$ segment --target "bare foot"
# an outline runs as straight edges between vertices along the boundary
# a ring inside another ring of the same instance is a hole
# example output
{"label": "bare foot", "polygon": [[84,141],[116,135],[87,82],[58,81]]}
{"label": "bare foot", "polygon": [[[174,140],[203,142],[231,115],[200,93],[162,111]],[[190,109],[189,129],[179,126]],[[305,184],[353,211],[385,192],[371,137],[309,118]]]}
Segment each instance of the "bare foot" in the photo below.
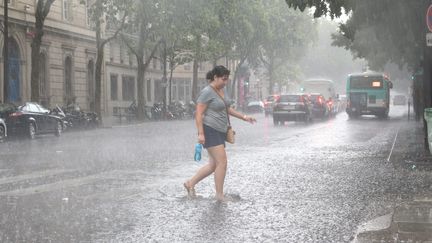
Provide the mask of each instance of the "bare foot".
{"label": "bare foot", "polygon": [[185,183],[183,184],[187,192],[188,196],[188,197],[193,198],[197,197],[196,196],[195,189],[191,186],[190,185],[190,181],[185,181],[187,182],[183,182]]}
{"label": "bare foot", "polygon": [[222,202],[226,201],[226,197],[225,199],[224,195],[216,195],[216,197],[215,197],[218,202]]}

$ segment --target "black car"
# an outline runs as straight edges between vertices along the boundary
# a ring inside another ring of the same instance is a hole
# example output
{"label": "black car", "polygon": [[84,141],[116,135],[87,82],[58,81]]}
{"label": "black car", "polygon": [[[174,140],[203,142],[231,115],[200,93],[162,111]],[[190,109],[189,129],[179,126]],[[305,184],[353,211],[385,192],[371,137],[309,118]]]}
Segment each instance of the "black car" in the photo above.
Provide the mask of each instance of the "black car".
{"label": "black car", "polygon": [[20,106],[16,106],[12,104],[0,104],[0,117],[4,119],[6,123],[8,130],[9,135],[24,135],[31,139],[33,139],[37,134],[54,133],[57,137],[61,135],[63,129],[63,125],[61,119],[54,115],[50,114],[50,110],[47,109],[36,103],[28,102]]}
{"label": "black car", "polygon": [[312,105],[307,95],[301,94],[289,94],[285,95],[281,95],[278,99],[274,104],[273,111],[273,119],[275,126],[286,121],[301,121],[308,122],[312,120],[311,113]]}

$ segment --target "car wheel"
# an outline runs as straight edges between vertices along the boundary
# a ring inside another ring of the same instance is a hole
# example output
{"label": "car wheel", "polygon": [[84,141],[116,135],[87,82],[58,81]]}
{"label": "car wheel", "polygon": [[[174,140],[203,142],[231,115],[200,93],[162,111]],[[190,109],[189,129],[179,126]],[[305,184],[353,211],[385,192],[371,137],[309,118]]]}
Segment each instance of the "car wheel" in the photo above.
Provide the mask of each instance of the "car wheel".
{"label": "car wheel", "polygon": [[3,142],[4,142],[6,135],[5,128],[4,126],[0,126],[0,143]]}
{"label": "car wheel", "polygon": [[62,130],[63,132],[63,127],[62,123],[58,121],[56,125],[55,133],[55,137],[56,135],[57,137],[61,136]]}
{"label": "car wheel", "polygon": [[31,121],[28,125],[28,134],[27,134],[29,139],[34,139],[36,134],[36,128],[34,123],[32,122]]}

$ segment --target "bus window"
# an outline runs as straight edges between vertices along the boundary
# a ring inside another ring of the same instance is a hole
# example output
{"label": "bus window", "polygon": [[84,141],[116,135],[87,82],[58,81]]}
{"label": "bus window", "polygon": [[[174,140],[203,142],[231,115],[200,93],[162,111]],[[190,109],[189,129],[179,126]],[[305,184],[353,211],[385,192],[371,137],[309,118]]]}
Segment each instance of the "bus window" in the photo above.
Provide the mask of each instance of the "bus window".
{"label": "bus window", "polygon": [[382,78],[378,77],[352,77],[350,83],[351,90],[352,89],[371,89],[369,88],[376,89],[382,89],[383,87],[383,82]]}

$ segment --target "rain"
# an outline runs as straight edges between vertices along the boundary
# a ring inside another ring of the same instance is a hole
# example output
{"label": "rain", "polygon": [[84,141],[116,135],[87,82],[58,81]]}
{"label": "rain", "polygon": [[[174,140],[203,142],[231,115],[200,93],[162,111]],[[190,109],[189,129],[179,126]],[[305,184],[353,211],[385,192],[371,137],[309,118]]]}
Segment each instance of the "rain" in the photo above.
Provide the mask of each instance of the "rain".
{"label": "rain", "polygon": [[[0,6],[0,42],[2,46],[0,68],[0,242],[426,242],[431,240],[432,158],[429,148],[432,142],[432,112],[430,76],[432,32],[432,6],[425,0],[412,2],[383,0],[315,1],[278,0],[272,1],[168,0],[81,0],[5,1]],[[225,112],[230,112],[230,124],[236,133],[234,144],[223,141],[216,146],[227,154],[227,167],[223,187],[223,199],[218,197],[214,172],[189,189],[190,178],[204,166],[222,163],[210,155],[212,148],[196,151],[203,130],[216,108],[207,104],[201,118],[202,98],[210,86],[227,106],[216,113],[225,120]],[[210,71],[222,66],[230,70],[230,75],[220,76]]]}

